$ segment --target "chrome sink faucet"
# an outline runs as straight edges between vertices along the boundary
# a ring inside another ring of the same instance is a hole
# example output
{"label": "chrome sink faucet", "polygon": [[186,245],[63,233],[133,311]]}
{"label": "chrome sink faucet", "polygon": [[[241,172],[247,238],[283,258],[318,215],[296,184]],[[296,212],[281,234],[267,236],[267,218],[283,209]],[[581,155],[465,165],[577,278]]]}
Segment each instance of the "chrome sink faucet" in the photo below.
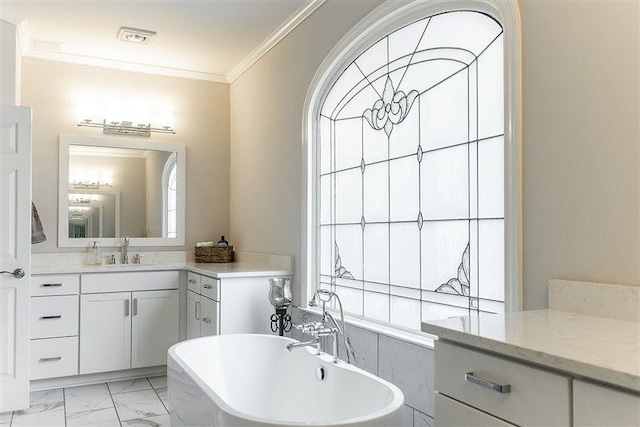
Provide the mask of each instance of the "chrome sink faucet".
{"label": "chrome sink faucet", "polygon": [[128,255],[129,241],[129,237],[125,236],[123,239],[122,254],[122,264],[128,264],[129,262]]}

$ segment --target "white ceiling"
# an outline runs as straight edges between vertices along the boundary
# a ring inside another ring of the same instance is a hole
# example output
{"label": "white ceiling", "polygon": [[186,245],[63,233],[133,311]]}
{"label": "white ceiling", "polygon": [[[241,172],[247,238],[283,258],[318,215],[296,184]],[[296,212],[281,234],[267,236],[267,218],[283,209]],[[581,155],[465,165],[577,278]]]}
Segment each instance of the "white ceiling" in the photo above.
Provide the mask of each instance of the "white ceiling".
{"label": "white ceiling", "polygon": [[[22,22],[18,28],[23,55],[64,61],[215,81],[232,81],[279,40],[324,2],[324,0],[245,0],[229,1],[207,0],[192,1],[180,0],[164,1],[160,0],[112,1],[79,0],[69,1],[0,0],[2,17],[9,15]],[[157,32],[155,39],[147,46],[117,40],[120,26],[133,27]]]}

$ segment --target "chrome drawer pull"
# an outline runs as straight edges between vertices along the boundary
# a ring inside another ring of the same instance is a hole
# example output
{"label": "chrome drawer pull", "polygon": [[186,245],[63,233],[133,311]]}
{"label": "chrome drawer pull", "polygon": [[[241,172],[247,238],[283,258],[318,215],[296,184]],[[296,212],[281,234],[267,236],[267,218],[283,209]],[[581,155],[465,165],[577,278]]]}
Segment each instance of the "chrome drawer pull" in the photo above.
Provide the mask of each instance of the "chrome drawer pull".
{"label": "chrome drawer pull", "polygon": [[212,285],[210,284],[203,284],[202,287],[206,289],[212,289]]}
{"label": "chrome drawer pull", "polygon": [[40,287],[60,287],[64,284],[60,283],[45,283],[40,285],[42,286]]}
{"label": "chrome drawer pull", "polygon": [[189,279],[188,282],[191,283],[196,283],[196,280],[194,279]]}
{"label": "chrome drawer pull", "polygon": [[204,317],[203,316],[202,320],[204,323],[211,324],[212,322],[210,318]]}
{"label": "chrome drawer pull", "polygon": [[60,319],[64,316],[60,315],[52,315],[48,316],[41,316],[40,319],[42,320],[59,319]]}
{"label": "chrome drawer pull", "polygon": [[507,384],[503,385],[478,377],[474,376],[473,372],[465,373],[465,381],[474,383],[481,386],[495,391],[504,394],[511,393],[511,385]]}
{"label": "chrome drawer pull", "polygon": [[40,358],[39,361],[42,362],[47,362],[58,361],[62,360],[62,356],[57,356],[55,357],[50,357]]}

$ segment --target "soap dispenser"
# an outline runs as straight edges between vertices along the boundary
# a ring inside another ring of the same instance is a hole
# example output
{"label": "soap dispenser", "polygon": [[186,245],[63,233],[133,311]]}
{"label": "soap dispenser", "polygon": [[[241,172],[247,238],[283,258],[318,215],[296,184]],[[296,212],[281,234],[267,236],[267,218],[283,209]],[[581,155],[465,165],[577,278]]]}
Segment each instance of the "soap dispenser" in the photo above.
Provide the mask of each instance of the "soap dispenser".
{"label": "soap dispenser", "polygon": [[226,241],[224,236],[221,236],[221,238],[218,242],[217,246],[220,247],[228,247],[229,245],[228,241],[227,240]]}
{"label": "soap dispenser", "polygon": [[91,251],[88,256],[88,264],[93,265],[97,265],[101,264],[100,252],[98,246],[99,241],[94,241],[93,244]]}

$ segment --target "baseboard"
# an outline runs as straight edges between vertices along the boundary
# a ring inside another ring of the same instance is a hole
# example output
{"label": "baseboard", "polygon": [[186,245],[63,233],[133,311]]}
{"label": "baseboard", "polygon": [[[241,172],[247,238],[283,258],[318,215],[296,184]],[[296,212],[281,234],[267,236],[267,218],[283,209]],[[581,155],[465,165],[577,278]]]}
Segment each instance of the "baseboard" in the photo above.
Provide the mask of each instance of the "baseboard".
{"label": "baseboard", "polygon": [[142,378],[152,376],[166,375],[166,366],[159,366],[144,368],[101,373],[80,375],[65,377],[36,380],[30,381],[30,390],[34,391],[76,386],[88,385],[102,383],[109,381],[113,381]]}

